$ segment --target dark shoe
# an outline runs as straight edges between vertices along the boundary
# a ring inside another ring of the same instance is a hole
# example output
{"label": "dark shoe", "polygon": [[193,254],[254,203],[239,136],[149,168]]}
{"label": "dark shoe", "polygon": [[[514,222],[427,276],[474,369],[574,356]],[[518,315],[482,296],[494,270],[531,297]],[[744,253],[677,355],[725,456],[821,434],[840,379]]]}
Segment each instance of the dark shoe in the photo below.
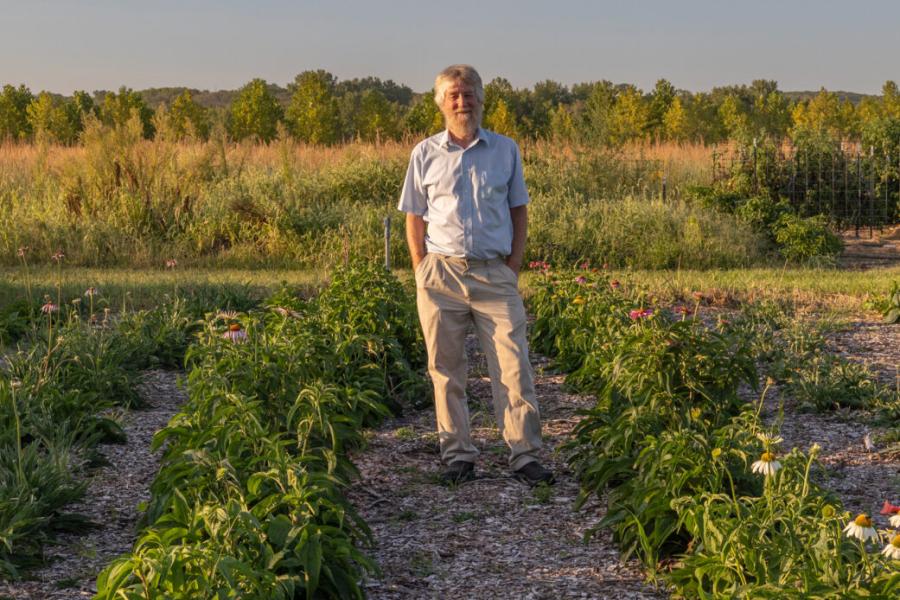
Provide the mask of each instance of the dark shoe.
{"label": "dark shoe", "polygon": [[441,482],[448,485],[452,484],[454,485],[474,479],[474,464],[466,461],[452,461],[440,475]]}
{"label": "dark shoe", "polygon": [[543,483],[549,485],[555,484],[555,478],[552,472],[545,468],[538,461],[532,461],[512,473],[516,479],[533,487]]}

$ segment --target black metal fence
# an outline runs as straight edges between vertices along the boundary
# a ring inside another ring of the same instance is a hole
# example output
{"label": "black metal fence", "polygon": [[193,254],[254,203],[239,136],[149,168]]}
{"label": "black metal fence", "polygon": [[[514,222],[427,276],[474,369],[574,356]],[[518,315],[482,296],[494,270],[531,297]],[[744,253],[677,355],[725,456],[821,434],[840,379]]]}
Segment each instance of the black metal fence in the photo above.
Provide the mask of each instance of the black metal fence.
{"label": "black metal fence", "polygon": [[741,186],[749,186],[754,194],[766,194],[787,199],[801,216],[824,214],[840,229],[880,228],[900,223],[900,154],[896,148],[864,148],[857,144],[843,144],[816,147],[759,145],[713,150],[713,182],[740,179]]}

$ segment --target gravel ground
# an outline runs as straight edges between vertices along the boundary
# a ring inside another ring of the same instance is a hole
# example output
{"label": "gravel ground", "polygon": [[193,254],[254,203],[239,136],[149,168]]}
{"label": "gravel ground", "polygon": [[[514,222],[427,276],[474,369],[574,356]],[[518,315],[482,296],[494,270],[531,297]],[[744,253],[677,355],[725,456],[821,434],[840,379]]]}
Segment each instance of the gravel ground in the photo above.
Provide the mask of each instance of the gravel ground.
{"label": "gravel ground", "polygon": [[101,446],[100,450],[111,464],[93,473],[85,496],[81,502],[67,507],[67,511],[86,515],[100,526],[85,535],[61,535],[54,544],[44,548],[48,566],[32,573],[26,581],[0,584],[0,597],[18,600],[59,600],[90,597],[96,592],[96,576],[115,557],[130,552],[136,535],[136,525],[139,517],[138,504],[149,499],[149,487],[159,468],[159,454],[149,451],[152,435],[166,425],[185,399],[183,391],[177,387],[175,373],[162,371],[149,371],[144,374],[140,392],[147,407],[125,413],[122,422],[128,440],[126,444]]}
{"label": "gravel ground", "polygon": [[383,572],[366,583],[367,594],[374,599],[467,598],[563,599],[568,598],[665,598],[665,594],[647,585],[637,562],[622,562],[607,530],[601,530],[585,544],[583,534],[603,516],[603,509],[592,500],[579,512],[572,510],[579,488],[556,449],[565,441],[578,419],[575,411],[593,404],[590,397],[567,394],[562,391],[562,376],[544,373],[545,361],[536,360],[536,387],[541,410],[545,445],[540,460],[557,474],[556,486],[536,492],[508,476],[507,449],[494,425],[486,367],[473,336],[469,338],[470,370],[468,392],[475,442],[481,451],[475,480],[450,489],[435,482],[440,467],[433,408],[390,421],[373,433],[368,449],[352,458],[363,475],[348,494],[372,528],[376,544],[370,551]]}

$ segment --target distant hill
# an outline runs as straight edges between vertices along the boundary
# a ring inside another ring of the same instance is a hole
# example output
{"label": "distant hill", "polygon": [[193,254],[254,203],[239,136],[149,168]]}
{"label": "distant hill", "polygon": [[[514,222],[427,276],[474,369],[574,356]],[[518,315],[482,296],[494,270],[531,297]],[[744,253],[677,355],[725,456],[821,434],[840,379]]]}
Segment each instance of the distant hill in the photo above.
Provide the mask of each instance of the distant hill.
{"label": "distant hill", "polygon": [[[880,95],[872,94],[862,94],[853,92],[839,91],[832,91],[837,95],[840,100],[848,100],[855,105],[859,103],[863,99],[869,97],[876,98],[880,98]],[[785,91],[784,94],[790,101],[804,100],[808,100],[818,95],[819,91]]]}

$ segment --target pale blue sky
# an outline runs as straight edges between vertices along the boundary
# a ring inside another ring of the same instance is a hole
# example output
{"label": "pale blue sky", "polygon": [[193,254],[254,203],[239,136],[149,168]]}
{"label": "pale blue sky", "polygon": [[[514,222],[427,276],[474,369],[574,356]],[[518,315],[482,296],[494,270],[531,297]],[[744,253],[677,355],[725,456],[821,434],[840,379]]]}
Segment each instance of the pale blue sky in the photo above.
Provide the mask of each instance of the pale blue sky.
{"label": "pale blue sky", "polygon": [[258,76],[283,86],[302,70],[324,68],[342,79],[371,75],[405,84],[420,92],[429,89],[435,73],[451,62],[469,62],[477,67],[486,81],[501,75],[520,88],[548,78],[567,84],[603,79],[634,83],[647,91],[659,77],[668,78],[676,87],[697,91],[758,78],[775,79],[783,90],[826,88],[876,94],[886,79],[900,80],[900,3],[883,0],[781,0],[721,1],[453,0],[448,1],[272,0],[143,0],[0,0],[0,83],[26,84],[35,92],[45,89],[68,94],[75,90],[185,86],[203,89],[233,89]]}

